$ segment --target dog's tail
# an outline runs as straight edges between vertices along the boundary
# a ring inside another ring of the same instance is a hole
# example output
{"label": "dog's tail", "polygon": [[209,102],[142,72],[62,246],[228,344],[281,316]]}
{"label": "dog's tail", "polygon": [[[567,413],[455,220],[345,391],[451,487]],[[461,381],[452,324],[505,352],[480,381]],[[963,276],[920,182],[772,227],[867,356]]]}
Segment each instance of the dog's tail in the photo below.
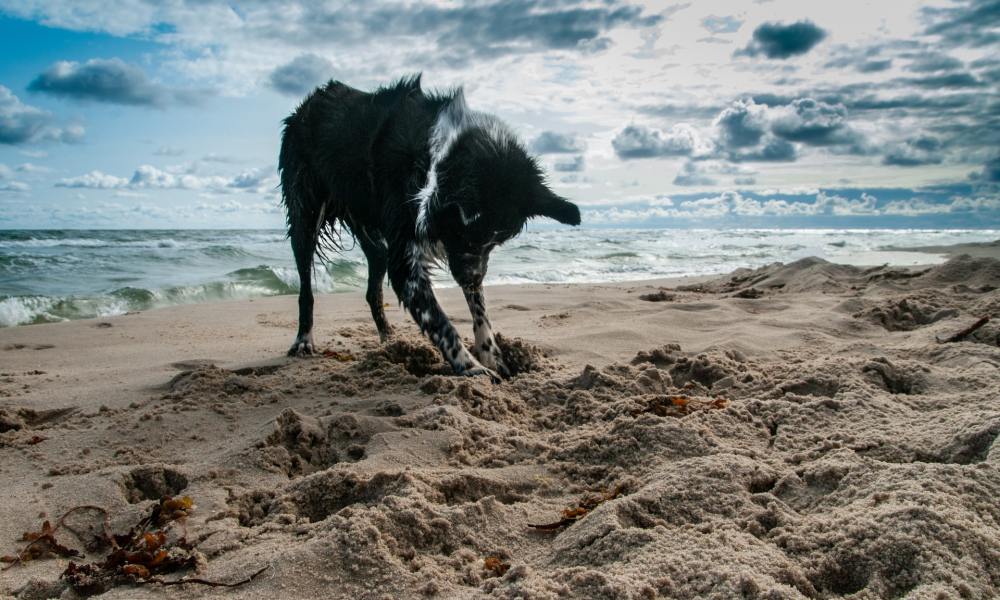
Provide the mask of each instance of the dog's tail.
{"label": "dog's tail", "polygon": [[328,194],[321,179],[317,177],[305,149],[307,141],[302,136],[301,115],[297,112],[284,120],[284,126],[278,163],[281,191],[281,201],[285,209],[288,234],[296,244],[303,244],[312,248],[323,257],[325,250],[339,250],[341,246],[338,232],[331,225],[335,216],[328,213]]}

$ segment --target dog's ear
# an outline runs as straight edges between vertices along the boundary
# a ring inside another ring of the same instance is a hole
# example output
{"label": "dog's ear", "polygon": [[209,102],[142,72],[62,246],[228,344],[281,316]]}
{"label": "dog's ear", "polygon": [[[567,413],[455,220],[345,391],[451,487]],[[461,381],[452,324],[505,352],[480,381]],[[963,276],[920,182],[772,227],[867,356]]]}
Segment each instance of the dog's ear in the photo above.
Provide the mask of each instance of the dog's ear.
{"label": "dog's ear", "polygon": [[581,221],[581,215],[578,207],[564,198],[556,194],[547,188],[543,188],[541,195],[536,201],[534,209],[534,214],[538,216],[542,216],[550,218],[562,223],[575,226],[580,225]]}

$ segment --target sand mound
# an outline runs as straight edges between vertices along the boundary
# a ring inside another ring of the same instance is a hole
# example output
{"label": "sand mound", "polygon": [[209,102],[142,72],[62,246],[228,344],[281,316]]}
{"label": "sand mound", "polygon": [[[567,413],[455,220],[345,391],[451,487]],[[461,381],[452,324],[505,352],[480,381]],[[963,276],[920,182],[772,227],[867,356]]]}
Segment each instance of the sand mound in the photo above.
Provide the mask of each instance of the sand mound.
{"label": "sand mound", "polygon": [[835,264],[816,257],[808,257],[788,264],[776,263],[755,269],[739,269],[726,276],[705,283],[692,286],[681,286],[676,289],[684,291],[698,291],[725,294],[736,293],[749,289],[754,289],[762,292],[779,290],[786,293],[812,291],[839,292],[849,288],[854,283],[862,279],[866,271],[855,267]]}
{"label": "sand mound", "polygon": [[974,258],[968,255],[959,255],[940,265],[935,266],[911,280],[911,287],[941,287],[958,284],[979,292],[991,291],[1000,288],[1000,261],[992,258]]}
{"label": "sand mound", "polygon": [[865,319],[879,324],[889,331],[910,331],[941,320],[958,316],[961,312],[955,307],[946,307],[945,303],[950,303],[949,299],[923,294],[925,295],[909,295],[899,298],[891,298],[876,303],[855,315],[856,317]]}
{"label": "sand mound", "polygon": [[730,274],[704,283],[686,286],[678,286],[677,290],[727,294],[743,294],[743,297],[758,297],[765,292],[799,293],[819,291],[829,293],[864,290],[869,287],[900,289],[944,288],[951,285],[961,286],[961,290],[982,293],[1000,288],[1000,261],[989,257],[974,258],[967,255],[959,255],[942,264],[930,268],[918,270],[888,267],[863,268],[834,264],[816,257],[804,258],[788,264],[776,263],[755,269],[738,269]]}

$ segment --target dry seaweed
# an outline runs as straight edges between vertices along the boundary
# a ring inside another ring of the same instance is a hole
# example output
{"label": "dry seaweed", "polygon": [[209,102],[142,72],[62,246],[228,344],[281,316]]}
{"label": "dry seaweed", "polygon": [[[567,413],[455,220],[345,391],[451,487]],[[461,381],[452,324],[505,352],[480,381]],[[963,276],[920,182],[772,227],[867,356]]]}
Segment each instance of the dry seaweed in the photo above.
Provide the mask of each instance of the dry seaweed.
{"label": "dry seaweed", "polygon": [[81,557],[82,553],[61,544],[55,539],[54,534],[57,528],[52,525],[47,519],[42,525],[40,531],[34,532],[25,532],[21,539],[30,543],[16,555],[12,556],[8,555],[0,556],[0,562],[12,563],[7,568],[16,564],[50,556],[69,557]]}
{"label": "dry seaweed", "polygon": [[56,540],[55,533],[62,527],[72,530],[64,523],[71,514],[85,510],[93,510],[101,513],[103,517],[104,535],[109,535],[109,525],[107,512],[101,507],[89,505],[82,505],[70,509],[63,514],[54,526],[46,519],[38,532],[24,532],[20,540],[30,542],[16,555],[8,555],[0,557],[0,562],[10,563],[3,570],[34,559],[52,556],[68,557],[79,557],[84,556],[81,552],[67,547]]}
{"label": "dry seaweed", "polygon": [[495,556],[490,556],[484,559],[484,570],[487,571],[489,577],[502,577],[510,568],[510,564]]}
{"label": "dry seaweed", "polygon": [[39,532],[25,533],[23,539],[30,542],[17,556],[2,558],[11,564],[7,568],[33,559],[51,555],[76,558],[83,556],[82,552],[64,546],[56,541],[54,534],[61,527],[72,530],[64,521],[73,512],[87,509],[99,512],[103,515],[103,534],[98,541],[100,546],[109,546],[110,550],[103,561],[81,564],[70,562],[60,577],[78,594],[86,596],[103,593],[116,586],[130,584],[180,585],[190,583],[218,587],[233,587],[247,583],[264,571],[266,567],[237,582],[219,582],[191,577],[172,580],[163,579],[162,575],[196,567],[201,556],[187,539],[184,521],[195,505],[189,496],[175,498],[167,496],[160,499],[140,521],[124,534],[111,534],[107,510],[100,507],[87,505],[75,507],[66,512],[53,526],[46,520]]}
{"label": "dry seaweed", "polygon": [[663,417],[671,416],[678,417],[688,414],[694,410],[707,409],[722,409],[728,406],[729,401],[721,396],[713,399],[701,398],[693,398],[682,395],[658,395],[645,400],[644,406],[632,412],[633,416],[645,413],[649,413]]}
{"label": "dry seaweed", "polygon": [[587,494],[580,499],[576,506],[565,508],[562,512],[562,518],[554,522],[543,524],[528,524],[529,527],[541,531],[557,531],[569,526],[581,519],[602,503],[620,497],[623,492],[623,487],[619,485],[608,491],[597,493]]}

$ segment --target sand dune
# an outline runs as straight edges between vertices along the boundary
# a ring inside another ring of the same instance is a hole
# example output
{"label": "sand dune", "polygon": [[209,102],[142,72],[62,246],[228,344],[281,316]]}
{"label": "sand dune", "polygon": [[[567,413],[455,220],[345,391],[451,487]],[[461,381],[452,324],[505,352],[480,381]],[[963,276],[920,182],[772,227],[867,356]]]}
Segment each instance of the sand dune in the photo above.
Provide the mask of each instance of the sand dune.
{"label": "sand dune", "polygon": [[[204,556],[204,577],[232,581],[269,564],[260,578],[236,590],[184,585],[182,597],[463,598],[987,598],[1000,593],[1000,394],[1000,260],[960,255],[939,266],[918,269],[856,268],[809,259],[695,281],[664,281],[617,285],[501,286],[488,290],[494,321],[522,374],[501,385],[454,377],[399,310],[390,311],[399,335],[381,347],[360,294],[321,296],[316,337],[328,356],[298,361],[280,357],[292,337],[295,300],[290,297],[174,308],[113,318],[0,330],[0,472],[4,486],[0,554],[15,552],[19,534],[79,503],[105,506],[120,530],[163,494],[189,494],[197,505],[187,524]],[[26,598],[63,593],[56,581],[66,559],[37,560],[0,573],[0,592]],[[105,598],[175,598],[179,588],[116,587]],[[461,329],[471,329],[460,292],[442,289],[441,298]],[[994,319],[956,344],[937,342],[985,316]],[[567,508],[582,508],[569,524],[546,531],[528,526],[558,522]]]}

